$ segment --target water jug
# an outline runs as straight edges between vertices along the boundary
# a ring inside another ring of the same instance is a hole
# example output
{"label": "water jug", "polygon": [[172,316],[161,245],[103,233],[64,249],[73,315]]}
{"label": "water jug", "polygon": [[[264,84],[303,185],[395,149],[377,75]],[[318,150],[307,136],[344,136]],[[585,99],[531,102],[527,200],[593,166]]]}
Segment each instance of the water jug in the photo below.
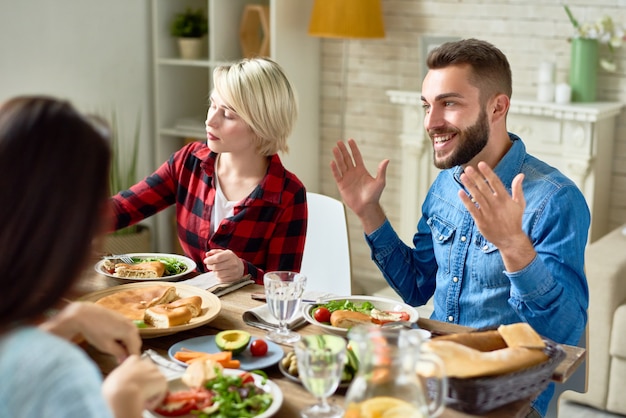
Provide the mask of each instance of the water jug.
{"label": "water jug", "polygon": [[[419,330],[403,328],[388,328],[377,326],[356,326],[347,333],[352,349],[356,352],[359,362],[358,371],[346,394],[345,407],[346,411],[345,418],[361,418],[375,416],[382,416],[392,418],[428,418],[437,416],[444,410],[444,401],[447,390],[447,383],[442,362],[435,354],[420,353],[420,348],[422,341]],[[417,369],[428,370],[428,385],[426,378],[418,376]]]}

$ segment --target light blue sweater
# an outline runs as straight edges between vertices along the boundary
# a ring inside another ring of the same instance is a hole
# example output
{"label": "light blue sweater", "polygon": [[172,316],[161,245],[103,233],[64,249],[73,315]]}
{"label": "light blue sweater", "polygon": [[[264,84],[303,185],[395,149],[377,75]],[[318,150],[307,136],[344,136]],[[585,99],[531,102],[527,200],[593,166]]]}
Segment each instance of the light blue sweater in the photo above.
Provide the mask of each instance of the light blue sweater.
{"label": "light blue sweater", "polygon": [[97,367],[80,348],[67,341],[31,326],[16,329],[0,337],[0,374],[2,381],[0,385],[0,418],[30,418],[63,417],[67,418],[112,417],[110,410],[101,393],[102,377]]}

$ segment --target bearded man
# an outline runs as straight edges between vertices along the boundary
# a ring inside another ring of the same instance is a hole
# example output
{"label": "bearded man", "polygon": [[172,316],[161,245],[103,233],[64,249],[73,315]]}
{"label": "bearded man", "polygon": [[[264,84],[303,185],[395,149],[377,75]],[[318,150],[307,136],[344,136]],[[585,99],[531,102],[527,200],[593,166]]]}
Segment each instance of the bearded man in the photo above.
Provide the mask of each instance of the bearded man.
{"label": "bearded man", "polygon": [[[584,268],[584,254],[590,222],[590,213],[583,195],[573,182],[556,169],[528,154],[521,139],[506,130],[506,119],[512,92],[511,70],[506,56],[492,44],[475,39],[446,43],[431,51],[427,60],[429,70],[422,84],[422,101],[425,112],[424,126],[432,142],[434,165],[442,170],[433,183],[423,204],[412,247],[403,243],[391,226],[379,201],[385,185],[387,160],[380,162],[375,178],[368,173],[355,141],[339,142],[333,150],[332,172],[344,202],[360,218],[373,259],[392,288],[410,305],[420,306],[433,297],[434,309],[431,319],[480,328],[526,321],[540,334],[559,343],[576,345],[585,329],[589,297]],[[530,417],[544,416],[554,391],[553,383],[533,401]]]}

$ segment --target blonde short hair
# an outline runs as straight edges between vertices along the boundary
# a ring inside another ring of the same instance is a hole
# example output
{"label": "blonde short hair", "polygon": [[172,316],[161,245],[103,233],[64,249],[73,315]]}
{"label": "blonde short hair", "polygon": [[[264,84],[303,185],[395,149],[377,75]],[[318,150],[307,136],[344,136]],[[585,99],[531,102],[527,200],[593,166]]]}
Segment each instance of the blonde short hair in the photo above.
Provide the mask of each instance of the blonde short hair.
{"label": "blonde short hair", "polygon": [[282,68],[275,62],[267,58],[247,58],[232,64],[219,66],[213,72],[214,88],[217,93],[247,124],[257,136],[257,148],[260,154],[267,156],[288,151],[287,139],[291,132],[298,114],[296,95]]}

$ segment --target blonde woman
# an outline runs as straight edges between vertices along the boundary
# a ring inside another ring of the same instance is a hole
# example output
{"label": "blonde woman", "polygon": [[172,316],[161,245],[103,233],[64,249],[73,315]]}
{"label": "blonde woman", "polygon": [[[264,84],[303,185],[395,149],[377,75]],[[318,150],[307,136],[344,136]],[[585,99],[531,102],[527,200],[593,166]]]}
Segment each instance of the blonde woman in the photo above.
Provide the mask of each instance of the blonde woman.
{"label": "blonde woman", "polygon": [[136,223],[171,205],[176,205],[178,238],[185,254],[196,262],[200,271],[214,271],[219,280],[226,282],[233,281],[248,273],[261,284],[264,272],[272,270],[300,271],[307,225],[306,191],[302,182],[282,165],[278,152],[288,152],[287,140],[297,117],[297,104],[295,94],[282,68],[272,60],[265,58],[252,58],[216,68],[213,73],[214,85],[205,124],[207,140],[186,145],[146,179],[113,197],[116,229]]}

